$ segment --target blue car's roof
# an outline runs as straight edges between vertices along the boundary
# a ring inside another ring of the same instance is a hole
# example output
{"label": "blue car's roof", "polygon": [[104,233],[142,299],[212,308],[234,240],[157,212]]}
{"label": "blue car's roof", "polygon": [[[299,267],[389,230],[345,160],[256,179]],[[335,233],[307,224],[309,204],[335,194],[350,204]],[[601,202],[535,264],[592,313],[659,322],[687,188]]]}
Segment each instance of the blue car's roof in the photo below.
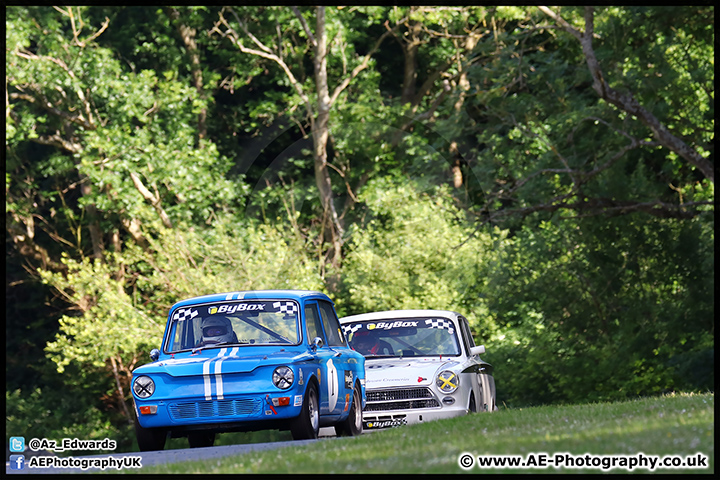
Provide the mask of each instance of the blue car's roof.
{"label": "blue car's roof", "polygon": [[244,291],[220,293],[212,294],[189,298],[175,303],[171,309],[172,310],[178,307],[203,303],[217,302],[234,300],[253,299],[290,299],[299,301],[307,299],[319,299],[334,303],[326,294],[318,291],[296,290],[257,290],[255,291]]}

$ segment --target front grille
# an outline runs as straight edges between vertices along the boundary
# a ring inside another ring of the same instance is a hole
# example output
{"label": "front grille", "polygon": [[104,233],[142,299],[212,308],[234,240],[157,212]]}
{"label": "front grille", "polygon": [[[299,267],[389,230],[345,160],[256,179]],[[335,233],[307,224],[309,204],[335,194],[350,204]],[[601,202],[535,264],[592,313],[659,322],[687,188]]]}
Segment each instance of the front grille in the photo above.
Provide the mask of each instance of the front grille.
{"label": "front grille", "polygon": [[253,415],[259,413],[261,402],[256,399],[227,399],[223,400],[217,400],[193,402],[171,403],[169,407],[170,416],[175,420],[184,419],[222,417],[232,417]]}
{"label": "front grille", "polygon": [[420,387],[418,388],[395,389],[391,390],[374,390],[366,392],[367,402],[389,401],[424,398],[434,398],[431,392],[428,388]]}
{"label": "front grille", "polygon": [[366,391],[367,402],[364,412],[395,410],[408,409],[433,408],[440,407],[440,404],[428,388],[421,387],[417,388],[394,389]]}

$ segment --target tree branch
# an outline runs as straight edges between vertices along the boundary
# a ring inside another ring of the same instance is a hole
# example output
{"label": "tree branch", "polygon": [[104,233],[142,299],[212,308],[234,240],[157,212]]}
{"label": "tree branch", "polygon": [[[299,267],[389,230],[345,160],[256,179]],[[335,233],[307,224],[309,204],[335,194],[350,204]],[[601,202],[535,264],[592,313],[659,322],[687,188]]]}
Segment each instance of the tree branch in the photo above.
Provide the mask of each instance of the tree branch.
{"label": "tree branch", "polygon": [[154,195],[146,188],[137,174],[131,171],[130,174],[133,183],[138,191],[140,192],[144,199],[148,201],[153,206],[160,217],[165,227],[172,228],[172,223],[162,207],[160,199],[158,194]]}
{"label": "tree branch", "polygon": [[[354,68],[350,75],[346,77],[342,81],[335,89],[330,99],[330,105],[332,105],[338,97],[358,74],[368,66],[370,58],[378,49],[387,36],[393,34],[393,31],[399,28],[399,23],[394,27],[384,32],[372,48],[363,58],[360,64]],[[387,28],[387,21],[386,26]]]}
{"label": "tree branch", "polygon": [[695,207],[714,205],[711,201],[690,202],[676,205],[657,200],[646,202],[638,202],[605,198],[588,198],[571,202],[564,201],[554,202],[557,198],[550,202],[517,209],[508,209],[489,213],[486,222],[498,220],[498,218],[517,215],[524,217],[539,211],[552,212],[563,210],[570,210],[581,212],[576,218],[581,218],[602,215],[610,217],[638,212],[643,212],[661,218],[688,219],[695,217],[704,212]]}
{"label": "tree branch", "polygon": [[593,49],[592,40],[594,33],[594,7],[585,7],[585,29],[582,33],[573,27],[547,7],[538,6],[541,11],[552,18],[566,31],[579,40],[590,72],[593,79],[593,88],[602,99],[622,110],[634,116],[651,130],[660,144],[672,151],[700,170],[705,177],[714,183],[714,168],[711,162],[677,136],[673,135],[653,114],[646,109],[630,94],[624,94],[612,88],[605,82],[601,68]]}
{"label": "tree branch", "polygon": [[25,93],[10,93],[8,98],[13,99],[23,100],[31,103],[36,104],[50,113],[63,119],[80,126],[87,130],[96,130],[96,125],[88,121],[81,115],[72,115],[55,107],[42,93],[40,93],[38,88],[32,85],[26,87],[34,91],[36,96]]}
{"label": "tree branch", "polygon": [[[202,69],[200,63],[200,55],[196,40],[196,29],[190,27],[181,21],[179,9],[172,7],[166,7],[166,11],[172,21],[175,22],[177,30],[190,58],[191,66],[191,70],[194,86],[200,98],[204,100],[206,96],[203,82]],[[207,108],[204,106],[198,114],[198,148],[204,148],[203,141],[207,135],[206,118],[207,120]]]}
{"label": "tree branch", "polygon": [[299,10],[297,6],[290,6],[293,12],[299,20],[303,29],[305,32],[313,47],[317,47],[317,42],[315,38],[306,21]]}
{"label": "tree branch", "polygon": [[36,143],[46,145],[53,146],[71,153],[80,153],[83,149],[81,144],[73,142],[64,138],[58,133],[51,135],[42,135],[34,138],[30,138],[30,140]]}
{"label": "tree branch", "polygon": [[[257,50],[245,47],[241,41],[237,33],[229,24],[221,12],[219,13],[220,19],[214,26],[209,33],[216,32],[222,36],[227,37],[239,48],[241,52],[257,56],[271,60],[275,62],[282,68],[295,90],[306,105],[307,113],[311,117],[312,108],[309,98],[304,92],[301,85],[285,62],[257,39],[253,36],[254,42],[260,46],[261,50]],[[223,25],[226,29],[225,33],[219,29],[219,25]],[[231,10],[236,19],[243,25],[234,11]],[[246,33],[250,33],[245,30]]]}
{"label": "tree branch", "polygon": [[[73,71],[69,68],[65,62],[57,58],[46,56],[41,56],[28,52],[15,51],[14,54],[18,57],[33,61],[40,60],[50,61],[50,62],[54,63],[67,73],[67,74],[73,81],[77,82],[78,80]],[[90,104],[81,88],[78,88],[74,91],[81,102],[82,108],[88,117],[86,121],[82,116],[78,116],[77,118],[83,121],[85,128],[92,129],[96,129],[92,118]]]}

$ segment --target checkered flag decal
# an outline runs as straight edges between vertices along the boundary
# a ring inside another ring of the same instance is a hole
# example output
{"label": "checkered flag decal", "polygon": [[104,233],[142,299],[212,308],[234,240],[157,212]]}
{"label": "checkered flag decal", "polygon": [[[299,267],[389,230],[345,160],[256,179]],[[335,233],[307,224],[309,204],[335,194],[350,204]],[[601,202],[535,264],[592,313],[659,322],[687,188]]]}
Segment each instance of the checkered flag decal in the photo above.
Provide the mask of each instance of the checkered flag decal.
{"label": "checkered flag decal", "polygon": [[352,324],[354,325],[344,324],[346,325],[342,325],[343,332],[346,338],[350,338],[352,334],[361,329],[362,328],[362,324]]}
{"label": "checkered flag decal", "polygon": [[283,313],[286,315],[296,315],[298,311],[298,308],[295,302],[288,301],[284,302],[274,302],[273,305],[274,308],[279,309],[279,312]]}
{"label": "checkered flag decal", "polygon": [[445,329],[449,331],[450,335],[454,333],[454,328],[452,322],[444,319],[429,319],[424,322],[429,325],[429,328]]}
{"label": "checkered flag decal", "polygon": [[198,310],[189,309],[180,309],[175,312],[173,316],[173,321],[180,321],[191,320],[198,315]]}

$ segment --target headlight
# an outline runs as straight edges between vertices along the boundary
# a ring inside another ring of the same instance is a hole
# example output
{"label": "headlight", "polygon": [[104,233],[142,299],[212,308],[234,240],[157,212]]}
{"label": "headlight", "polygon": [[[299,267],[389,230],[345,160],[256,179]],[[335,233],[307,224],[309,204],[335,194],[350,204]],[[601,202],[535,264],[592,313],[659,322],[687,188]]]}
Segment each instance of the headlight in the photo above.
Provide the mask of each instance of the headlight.
{"label": "headlight", "polygon": [[437,377],[436,382],[437,387],[444,393],[452,393],[459,387],[459,383],[460,378],[458,375],[451,371],[446,370],[441,372]]}
{"label": "headlight", "polygon": [[272,376],[272,381],[275,386],[281,389],[286,389],[293,385],[294,379],[294,375],[293,370],[286,366],[280,366],[275,369]]}
{"label": "headlight", "polygon": [[133,383],[133,390],[138,397],[143,399],[149,397],[153,394],[155,390],[155,386],[154,382],[150,377],[146,376],[138,376]]}

